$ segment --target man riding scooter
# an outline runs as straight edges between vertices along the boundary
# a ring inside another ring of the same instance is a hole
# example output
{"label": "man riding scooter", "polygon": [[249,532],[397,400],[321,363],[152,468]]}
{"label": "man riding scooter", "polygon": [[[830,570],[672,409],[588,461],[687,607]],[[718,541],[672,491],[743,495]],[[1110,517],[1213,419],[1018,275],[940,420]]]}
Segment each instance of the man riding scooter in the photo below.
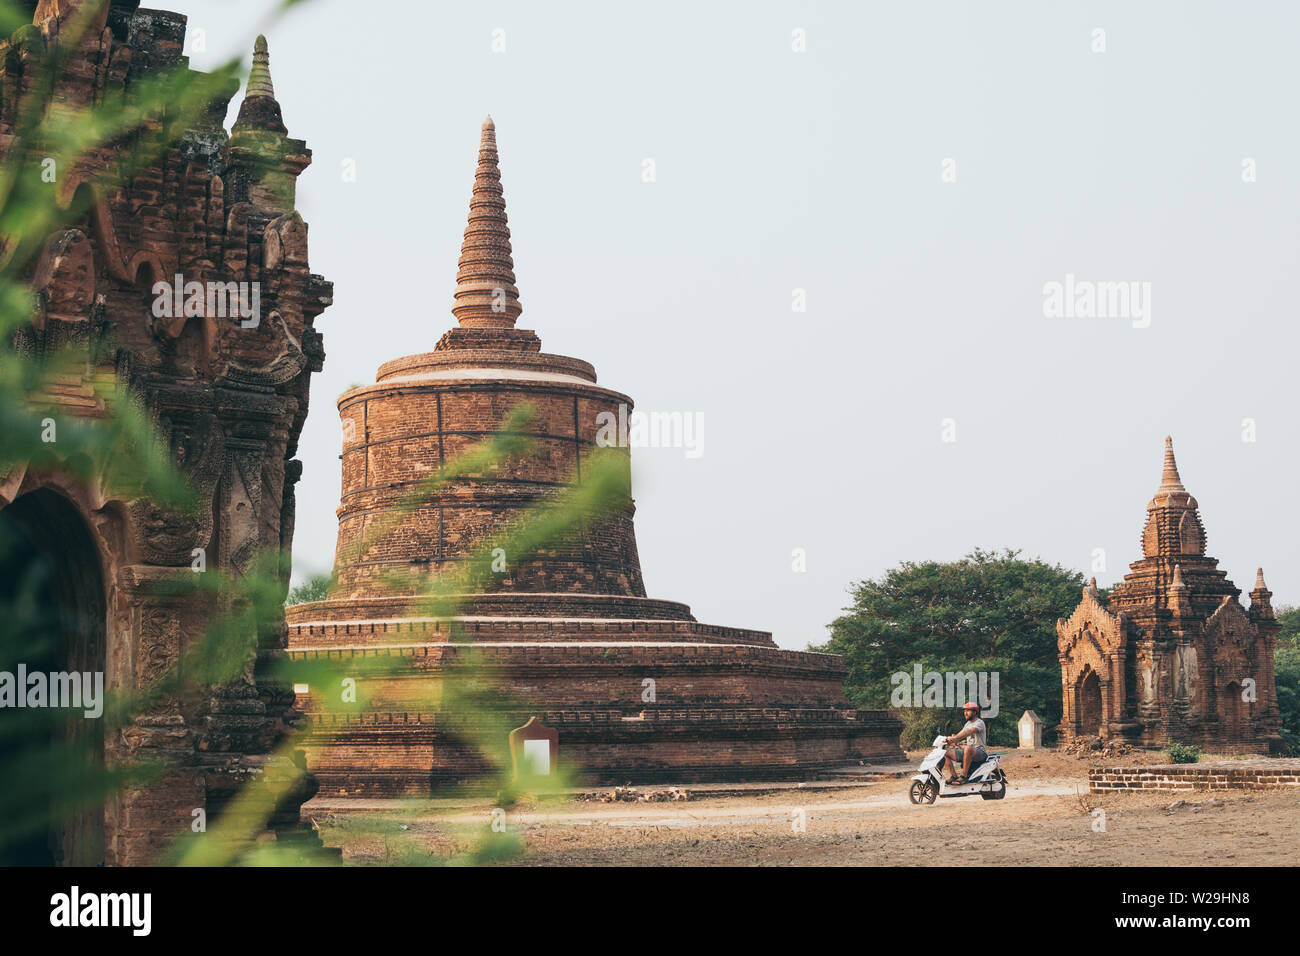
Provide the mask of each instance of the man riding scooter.
{"label": "man riding scooter", "polygon": [[[957,734],[945,738],[945,743],[950,746],[946,753],[946,762],[949,773],[949,785],[958,786],[966,782],[972,766],[978,766],[986,760],[987,729],[985,724],[979,716],[980,708],[975,702],[967,702],[963,707],[963,712],[966,722],[962,730]],[[962,767],[960,774],[955,771],[956,763],[960,760]],[[951,747],[961,741],[967,741],[961,748]]]}

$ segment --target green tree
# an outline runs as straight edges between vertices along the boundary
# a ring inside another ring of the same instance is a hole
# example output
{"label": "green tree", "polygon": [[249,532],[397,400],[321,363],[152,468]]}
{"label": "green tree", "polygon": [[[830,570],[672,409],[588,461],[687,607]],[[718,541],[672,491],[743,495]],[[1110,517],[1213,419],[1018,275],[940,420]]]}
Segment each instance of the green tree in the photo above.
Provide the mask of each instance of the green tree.
{"label": "green tree", "polygon": [[1279,708],[1282,718],[1281,735],[1284,739],[1291,754],[1300,753],[1300,608],[1284,608],[1277,614],[1281,629],[1275,655],[1275,681]]}
{"label": "green tree", "polygon": [[1277,619],[1280,626],[1279,643],[1294,642],[1300,639],[1300,608],[1284,606],[1277,610]]}
{"label": "green tree", "polygon": [[[989,722],[990,742],[1001,746],[1016,744],[1016,721],[1025,709],[1035,709],[1047,729],[1054,728],[1061,716],[1060,680],[1055,627],[1056,619],[1068,616],[1079,601],[1085,581],[1080,573],[1037,560],[1023,560],[1019,551],[988,552],[976,549],[958,562],[905,562],[878,579],[862,581],[852,587],[853,605],[830,625],[831,639],[816,650],[843,655],[850,672],[844,689],[857,707],[878,709],[891,706],[892,675],[911,674],[918,663],[924,671],[998,674],[999,714]],[[905,747],[926,746],[937,732],[960,727],[960,714],[954,709],[911,707],[902,711]]]}
{"label": "green tree", "polygon": [[290,589],[285,602],[286,606],[322,601],[327,599],[331,581],[331,575],[325,574],[311,577]]}

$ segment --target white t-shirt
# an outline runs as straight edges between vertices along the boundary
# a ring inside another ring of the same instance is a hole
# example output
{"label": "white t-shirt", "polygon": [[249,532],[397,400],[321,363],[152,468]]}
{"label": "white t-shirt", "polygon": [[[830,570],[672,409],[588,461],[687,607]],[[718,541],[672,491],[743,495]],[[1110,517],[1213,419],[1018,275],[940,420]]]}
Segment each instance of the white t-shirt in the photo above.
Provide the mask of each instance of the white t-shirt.
{"label": "white t-shirt", "polygon": [[980,748],[986,748],[987,742],[987,733],[986,726],[981,719],[977,718],[975,720],[967,722],[963,728],[963,732],[974,729],[974,733],[966,738],[966,742]]}

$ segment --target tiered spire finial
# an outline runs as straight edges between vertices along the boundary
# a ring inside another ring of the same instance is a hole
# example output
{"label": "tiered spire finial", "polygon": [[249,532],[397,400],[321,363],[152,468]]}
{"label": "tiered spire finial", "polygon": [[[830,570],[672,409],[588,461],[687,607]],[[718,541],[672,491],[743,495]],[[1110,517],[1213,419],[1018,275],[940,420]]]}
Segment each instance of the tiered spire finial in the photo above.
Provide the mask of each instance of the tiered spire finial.
{"label": "tiered spire finial", "polygon": [[269,54],[267,42],[265,35],[259,35],[256,39],[254,49],[253,59],[245,97],[264,96],[274,98],[275,94],[269,68]]}
{"label": "tiered spire finial", "polygon": [[1186,489],[1182,484],[1174,454],[1171,437],[1166,435],[1162,479],[1157,493],[1180,492],[1185,493]]}
{"label": "tiered spire finial", "polygon": [[266,37],[260,34],[255,41],[253,57],[244,99],[233,129],[238,132],[249,130],[288,134],[282,118],[280,105],[276,99],[269,66],[269,52]]}
{"label": "tiered spire finial", "polygon": [[1255,585],[1250,594],[1251,602],[1250,613],[1253,619],[1273,621],[1277,618],[1271,604],[1272,593],[1268,589],[1264,579],[1262,568],[1258,568]]}
{"label": "tiered spire finial", "polygon": [[482,126],[478,161],[467,226],[464,234],[452,311],[463,328],[513,328],[522,310],[515,284],[511,244],[500,172],[494,122],[489,115]]}

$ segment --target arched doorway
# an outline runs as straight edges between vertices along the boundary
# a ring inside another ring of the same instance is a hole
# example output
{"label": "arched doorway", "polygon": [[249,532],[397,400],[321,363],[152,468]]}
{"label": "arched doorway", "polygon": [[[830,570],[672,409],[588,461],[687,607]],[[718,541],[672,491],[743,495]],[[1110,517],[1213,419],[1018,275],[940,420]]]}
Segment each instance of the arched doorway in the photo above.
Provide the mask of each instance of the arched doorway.
{"label": "arched doorway", "polygon": [[1099,736],[1103,717],[1101,688],[1097,673],[1089,668],[1084,674],[1078,686],[1078,731],[1079,735]]}
{"label": "arched doorway", "polygon": [[1223,689],[1220,705],[1221,719],[1221,732],[1222,742],[1228,744],[1236,744],[1242,735],[1244,711],[1241,684],[1235,680],[1231,680]]}
{"label": "arched doorway", "polygon": [[[0,511],[0,671],[16,675],[14,691],[27,693],[15,684],[19,666],[28,674],[90,674],[106,675],[106,600],[99,551],[86,524],[70,501],[51,490],[38,490],[22,496]],[[46,685],[46,707],[0,710],[7,732],[0,736],[0,762],[5,780],[6,834],[0,842],[0,865],[97,865],[104,856],[104,794],[86,794],[100,776],[86,771],[104,765],[103,720],[86,716],[86,708],[50,707],[55,691]],[[106,676],[98,684],[106,689]]]}

